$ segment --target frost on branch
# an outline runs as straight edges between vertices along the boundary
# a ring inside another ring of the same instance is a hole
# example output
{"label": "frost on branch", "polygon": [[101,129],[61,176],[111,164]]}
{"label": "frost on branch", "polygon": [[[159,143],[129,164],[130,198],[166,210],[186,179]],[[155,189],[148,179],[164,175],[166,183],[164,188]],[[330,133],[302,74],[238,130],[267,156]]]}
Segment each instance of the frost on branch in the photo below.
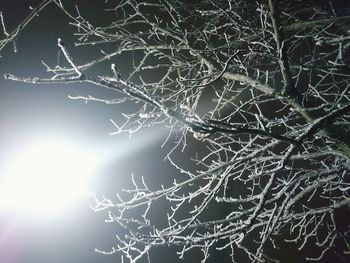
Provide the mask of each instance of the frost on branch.
{"label": "frost on branch", "polygon": [[[292,245],[294,253],[310,261],[316,261],[333,253],[345,259],[350,252],[350,227],[340,218],[350,214],[350,181],[349,177],[350,151],[350,76],[349,71],[350,59],[349,18],[331,5],[314,6],[303,1],[250,1],[236,0],[183,2],[155,0],[143,1],[122,0],[116,2],[107,0],[105,12],[114,16],[108,24],[100,25],[84,18],[84,13],[66,8],[64,1],[56,2],[57,7],[67,15],[76,30],[76,48],[95,47],[99,56],[88,58],[82,63],[77,63],[73,53],[59,41],[58,46],[62,55],[60,63],[53,66],[45,65],[49,77],[42,79],[6,75],[11,80],[34,83],[68,83],[83,82],[95,84],[96,88],[112,90],[116,95],[108,100],[88,95],[82,95],[70,98],[114,104],[133,105],[133,112],[123,113],[123,122],[112,121],[115,135],[125,132],[132,134],[150,126],[169,130],[169,135],[164,144],[171,148],[165,158],[179,172],[170,176],[167,185],[155,185],[145,177],[132,179],[133,187],[120,194],[117,199],[96,197],[95,211],[109,211],[107,221],[119,224],[123,229],[110,251],[97,251],[121,255],[123,262],[152,261],[152,250],[174,247],[180,259],[196,250],[202,253],[202,262],[209,262],[216,254],[227,254],[236,262],[277,262],[283,260],[276,251]],[[186,154],[193,165],[186,169],[177,156]],[[91,72],[101,65],[108,65],[106,72],[95,76]]]}

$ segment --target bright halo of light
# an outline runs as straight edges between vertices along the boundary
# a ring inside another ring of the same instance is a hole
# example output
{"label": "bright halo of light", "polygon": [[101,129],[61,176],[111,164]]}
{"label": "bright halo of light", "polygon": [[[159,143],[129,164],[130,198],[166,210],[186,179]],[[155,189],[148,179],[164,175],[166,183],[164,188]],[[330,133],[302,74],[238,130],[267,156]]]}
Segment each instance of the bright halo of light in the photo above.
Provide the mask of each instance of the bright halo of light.
{"label": "bright halo of light", "polygon": [[93,165],[94,161],[91,156],[76,145],[64,141],[52,140],[33,144],[26,149],[17,154],[11,163],[4,180],[0,185],[0,207],[4,207],[41,215],[44,214],[51,215],[68,208],[76,202],[86,189],[87,181],[91,175],[94,169]]}

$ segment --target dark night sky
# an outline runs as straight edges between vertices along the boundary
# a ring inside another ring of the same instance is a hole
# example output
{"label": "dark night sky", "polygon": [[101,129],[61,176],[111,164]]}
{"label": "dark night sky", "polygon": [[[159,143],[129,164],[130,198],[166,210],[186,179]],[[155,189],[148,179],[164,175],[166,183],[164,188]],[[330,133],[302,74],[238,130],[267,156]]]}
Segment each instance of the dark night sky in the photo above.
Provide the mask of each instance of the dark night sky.
{"label": "dark night sky", "polygon": [[[93,154],[98,165],[89,185],[98,195],[114,196],[123,187],[130,185],[130,175],[143,176],[149,181],[165,182],[170,179],[174,169],[163,160],[166,150],[159,148],[167,135],[167,130],[147,128],[136,134],[130,140],[127,134],[112,136],[108,134],[115,131],[110,119],[117,122],[122,121],[121,113],[132,112],[132,106],[118,105],[113,106],[100,103],[68,100],[68,95],[91,95],[103,98],[111,98],[117,94],[84,84],[64,85],[34,85],[5,80],[3,74],[8,73],[24,77],[47,76],[42,61],[55,66],[58,52],[57,38],[61,37],[77,63],[84,63],[99,55],[98,48],[74,48],[73,29],[59,9],[52,4],[35,18],[19,36],[17,42],[18,52],[14,53],[12,44],[2,49],[0,61],[0,186],[10,163],[16,160],[17,153],[21,151],[30,143],[52,138],[63,138],[78,145],[83,149]],[[106,213],[94,213],[90,207],[94,200],[88,196],[82,196],[79,200],[73,203],[64,213],[53,216],[40,216],[21,212],[14,209],[0,209],[0,263],[63,263],[121,262],[118,255],[102,255],[94,252],[95,248],[108,250],[113,246],[118,229],[116,225],[105,223]],[[30,6],[37,6],[42,0],[0,0],[0,9],[3,13],[8,31],[13,30],[30,12]],[[102,25],[106,18],[103,9],[104,0],[61,0],[71,9],[77,3],[83,16]],[[152,262],[176,262],[174,251],[161,250],[154,255]],[[200,257],[186,258],[184,262],[199,262]],[[285,258],[286,262],[294,262],[296,255]],[[219,258],[214,256],[211,262],[224,262]],[[88,73],[98,75],[98,71]],[[128,70],[120,68],[121,73]]]}
{"label": "dark night sky", "polygon": [[[67,47],[73,47],[72,31],[64,17],[57,8],[51,5],[38,17],[33,20],[18,38],[18,53],[14,53],[12,45],[8,45],[2,52],[0,60],[0,121],[1,125],[0,142],[0,184],[9,163],[16,158],[16,153],[26,147],[28,143],[52,137],[68,138],[94,154],[100,165],[90,186],[98,193],[110,195],[119,190],[129,179],[131,173],[140,174],[151,177],[157,174],[166,174],[169,168],[163,161],[159,146],[166,133],[148,129],[129,140],[127,135],[115,136],[107,135],[114,130],[110,119],[118,120],[120,113],[128,109],[96,103],[68,100],[67,95],[92,95],[104,97],[114,95],[91,86],[83,85],[66,86],[60,85],[47,85],[37,86],[4,80],[3,73],[10,73],[22,76],[42,76],[46,72],[40,61],[42,60],[54,66],[58,49],[56,43],[59,36],[65,41]],[[93,248],[108,249],[112,246],[117,228],[113,225],[104,223],[105,214],[94,213],[89,206],[93,202],[90,197],[84,196],[77,202],[73,203],[66,213],[53,217],[43,218],[13,210],[0,210],[0,263],[39,263],[48,262],[52,263],[101,262],[119,262],[119,256],[106,256],[95,253]],[[29,6],[35,6],[41,1],[27,0],[1,0],[0,9],[4,14],[8,31],[14,29],[18,23],[30,13]],[[103,1],[81,1],[77,1],[82,11],[91,10],[84,15],[103,23],[103,19],[97,11]],[[94,55],[92,50],[82,51],[75,49],[73,53],[79,63],[88,61],[87,56]],[[156,173],[153,167],[157,167]]]}

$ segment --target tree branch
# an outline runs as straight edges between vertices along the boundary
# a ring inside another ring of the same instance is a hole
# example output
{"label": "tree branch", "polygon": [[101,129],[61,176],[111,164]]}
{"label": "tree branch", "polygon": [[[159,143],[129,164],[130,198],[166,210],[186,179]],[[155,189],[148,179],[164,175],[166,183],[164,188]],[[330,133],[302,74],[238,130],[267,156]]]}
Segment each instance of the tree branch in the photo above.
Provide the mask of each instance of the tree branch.
{"label": "tree branch", "polygon": [[[0,53],[2,50],[8,43],[17,41],[16,40],[16,39],[21,32],[29,23],[34,17],[38,16],[41,11],[49,4],[55,0],[44,0],[35,8],[32,11],[14,30],[10,33],[7,34],[5,39],[1,40],[0,41]],[[15,47],[15,52],[17,52],[16,45],[14,45]],[[3,17],[2,19],[1,18],[2,22],[3,23]]]}
{"label": "tree branch", "polygon": [[299,94],[296,92],[289,65],[288,58],[286,51],[286,44],[284,40],[284,36],[283,31],[280,20],[280,14],[278,6],[278,0],[269,0],[269,5],[271,13],[271,18],[275,37],[276,47],[278,53],[280,69],[281,69],[284,85],[282,90],[282,94],[284,93],[290,96],[294,99],[299,100]]}

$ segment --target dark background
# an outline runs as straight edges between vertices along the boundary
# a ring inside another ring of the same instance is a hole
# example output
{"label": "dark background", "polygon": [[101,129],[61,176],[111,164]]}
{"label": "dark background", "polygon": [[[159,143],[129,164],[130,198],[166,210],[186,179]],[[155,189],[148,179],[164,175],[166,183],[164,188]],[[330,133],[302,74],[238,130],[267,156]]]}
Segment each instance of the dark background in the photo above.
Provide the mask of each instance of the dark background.
{"label": "dark background", "polygon": [[[57,38],[62,38],[65,44],[78,64],[88,62],[91,58],[99,56],[97,48],[74,48],[74,28],[68,24],[68,20],[54,4],[50,4],[39,16],[35,18],[19,36],[16,42],[18,49],[16,54],[11,43],[1,52],[0,67],[0,184],[9,162],[16,158],[16,153],[25,147],[28,142],[50,137],[63,137],[75,142],[94,153],[100,166],[94,176],[91,187],[99,196],[104,195],[114,198],[116,192],[120,192],[122,188],[130,185],[130,175],[143,176],[149,181],[168,181],[176,172],[163,159],[167,149],[160,147],[167,135],[167,130],[147,128],[136,134],[130,140],[127,134],[109,136],[115,130],[110,118],[119,123],[123,121],[121,113],[132,112],[132,106],[118,105],[113,106],[100,103],[68,100],[68,95],[96,96],[102,98],[114,98],[118,94],[85,84],[63,85],[34,85],[5,80],[2,74],[9,73],[24,77],[47,76],[42,61],[52,66],[56,64],[58,51]],[[24,214],[17,211],[0,210],[0,263],[37,263],[120,262],[119,255],[103,255],[95,253],[94,248],[108,251],[115,243],[115,235],[120,230],[115,224],[105,223],[106,213],[95,213],[89,206],[94,204],[91,197],[85,196],[75,203],[63,214],[53,217],[41,218],[34,215]],[[0,0],[0,10],[4,13],[7,30],[12,31],[30,12],[30,6],[36,7],[41,1],[35,0]],[[103,10],[105,0],[62,0],[66,7],[74,10],[74,4],[78,5],[81,13],[86,19],[103,25],[108,18]],[[152,254],[151,262],[177,262],[176,254],[170,249],[163,249]],[[295,246],[280,250],[284,262],[303,262],[303,255],[289,253],[296,250]],[[185,262],[200,262],[201,255],[192,254],[185,258]],[[339,12],[350,12],[341,5],[347,1],[334,1]],[[224,262],[224,258],[214,253],[209,262]],[[329,1],[310,1],[316,4],[326,5]],[[100,72],[96,71],[88,74],[96,75]],[[128,70],[120,68],[121,72]]]}

